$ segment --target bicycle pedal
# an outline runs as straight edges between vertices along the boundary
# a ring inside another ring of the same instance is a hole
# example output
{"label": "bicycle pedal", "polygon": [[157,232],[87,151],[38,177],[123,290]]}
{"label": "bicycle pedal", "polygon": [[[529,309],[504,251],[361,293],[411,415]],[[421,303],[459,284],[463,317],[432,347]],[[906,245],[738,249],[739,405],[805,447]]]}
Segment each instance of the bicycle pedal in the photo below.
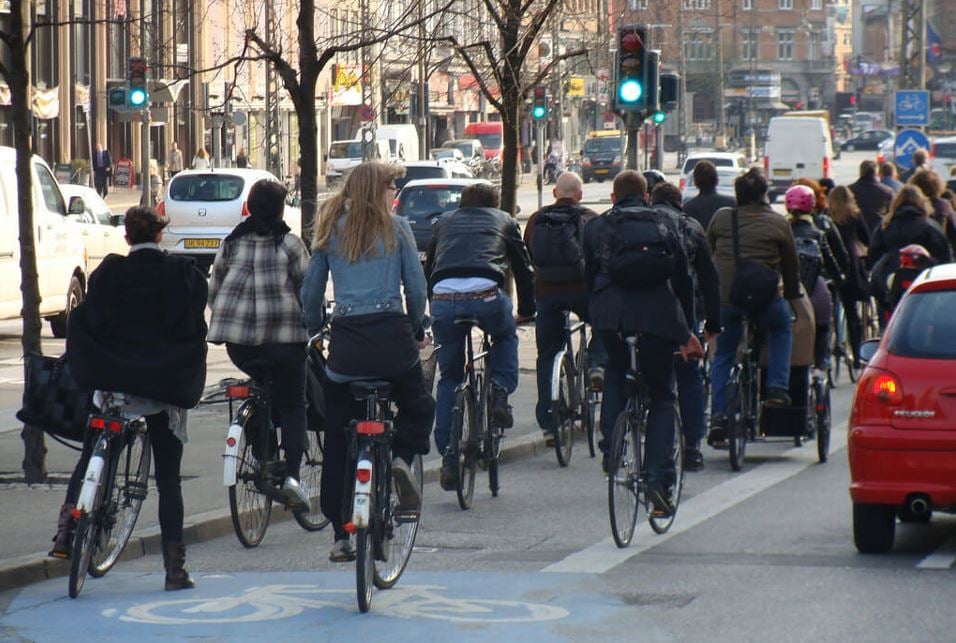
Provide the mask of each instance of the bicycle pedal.
{"label": "bicycle pedal", "polygon": [[419,522],[421,513],[421,510],[399,510],[394,513],[395,522],[400,525],[405,524],[413,524]]}

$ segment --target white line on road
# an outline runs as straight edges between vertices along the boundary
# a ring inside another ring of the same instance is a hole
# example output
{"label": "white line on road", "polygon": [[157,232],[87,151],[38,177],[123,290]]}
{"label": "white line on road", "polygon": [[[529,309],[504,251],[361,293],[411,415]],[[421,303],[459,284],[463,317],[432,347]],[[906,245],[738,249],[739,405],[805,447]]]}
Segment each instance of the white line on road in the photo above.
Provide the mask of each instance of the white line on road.
{"label": "white line on road", "polygon": [[[730,479],[681,503],[676,519],[670,530],[662,535],[655,535],[647,525],[639,525],[629,548],[619,549],[610,537],[594,544],[542,569],[543,572],[597,574],[606,572],[647,550],[657,546],[763,491],[797,474],[816,463],[815,453],[815,444],[807,446],[793,448],[780,455],[788,461],[764,464]],[[832,458],[833,454],[846,446],[846,425],[832,430],[830,453]]]}
{"label": "white line on road", "polygon": [[928,569],[941,570],[950,569],[956,561],[956,537],[953,537],[946,541],[937,549],[931,554],[925,557],[921,562],[917,564],[917,569]]}

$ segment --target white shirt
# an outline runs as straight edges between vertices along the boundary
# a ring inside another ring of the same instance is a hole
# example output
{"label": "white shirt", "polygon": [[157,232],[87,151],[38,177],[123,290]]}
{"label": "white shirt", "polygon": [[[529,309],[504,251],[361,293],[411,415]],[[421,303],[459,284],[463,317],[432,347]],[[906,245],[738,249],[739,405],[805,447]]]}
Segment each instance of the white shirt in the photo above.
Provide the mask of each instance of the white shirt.
{"label": "white shirt", "polygon": [[437,282],[433,288],[433,293],[438,294],[455,294],[479,292],[491,289],[496,287],[496,282],[490,279],[477,277],[470,278],[447,278]]}

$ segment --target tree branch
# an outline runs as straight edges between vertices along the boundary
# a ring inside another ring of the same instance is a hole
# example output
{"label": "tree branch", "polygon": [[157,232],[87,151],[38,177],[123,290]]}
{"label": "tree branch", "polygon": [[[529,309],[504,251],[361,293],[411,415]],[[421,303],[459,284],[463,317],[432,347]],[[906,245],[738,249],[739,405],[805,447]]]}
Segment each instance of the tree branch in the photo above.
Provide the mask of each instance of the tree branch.
{"label": "tree branch", "polygon": [[523,89],[522,96],[526,96],[528,89],[542,83],[543,81],[560,62],[575,57],[588,54],[586,49],[579,49],[553,58],[551,62],[538,72],[533,81],[529,86]]}
{"label": "tree branch", "polygon": [[454,36],[448,36],[443,39],[449,41],[462,58],[474,77],[478,85],[479,89],[492,106],[500,112],[503,108],[502,102],[497,98],[493,96],[487,84],[483,78],[474,60],[467,50],[476,47],[484,47],[484,51],[489,58],[489,62],[491,69],[500,90],[500,78],[494,57],[490,45],[487,41],[470,45],[466,47],[461,45]]}
{"label": "tree branch", "polygon": [[[537,40],[539,34],[548,18],[550,17],[559,1],[560,0],[547,0],[546,4],[537,14],[533,16],[531,22],[524,35],[519,50],[519,54],[522,60],[526,58],[532,47]],[[553,48],[557,43],[552,43]]]}

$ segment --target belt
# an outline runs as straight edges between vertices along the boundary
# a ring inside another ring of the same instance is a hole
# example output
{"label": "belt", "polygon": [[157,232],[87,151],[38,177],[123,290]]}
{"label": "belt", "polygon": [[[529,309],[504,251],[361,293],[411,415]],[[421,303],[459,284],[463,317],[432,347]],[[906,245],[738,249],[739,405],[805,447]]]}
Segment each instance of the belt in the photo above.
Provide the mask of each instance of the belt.
{"label": "belt", "polygon": [[434,293],[431,300],[479,300],[497,296],[498,292],[498,288],[495,287],[480,291],[456,293]]}

